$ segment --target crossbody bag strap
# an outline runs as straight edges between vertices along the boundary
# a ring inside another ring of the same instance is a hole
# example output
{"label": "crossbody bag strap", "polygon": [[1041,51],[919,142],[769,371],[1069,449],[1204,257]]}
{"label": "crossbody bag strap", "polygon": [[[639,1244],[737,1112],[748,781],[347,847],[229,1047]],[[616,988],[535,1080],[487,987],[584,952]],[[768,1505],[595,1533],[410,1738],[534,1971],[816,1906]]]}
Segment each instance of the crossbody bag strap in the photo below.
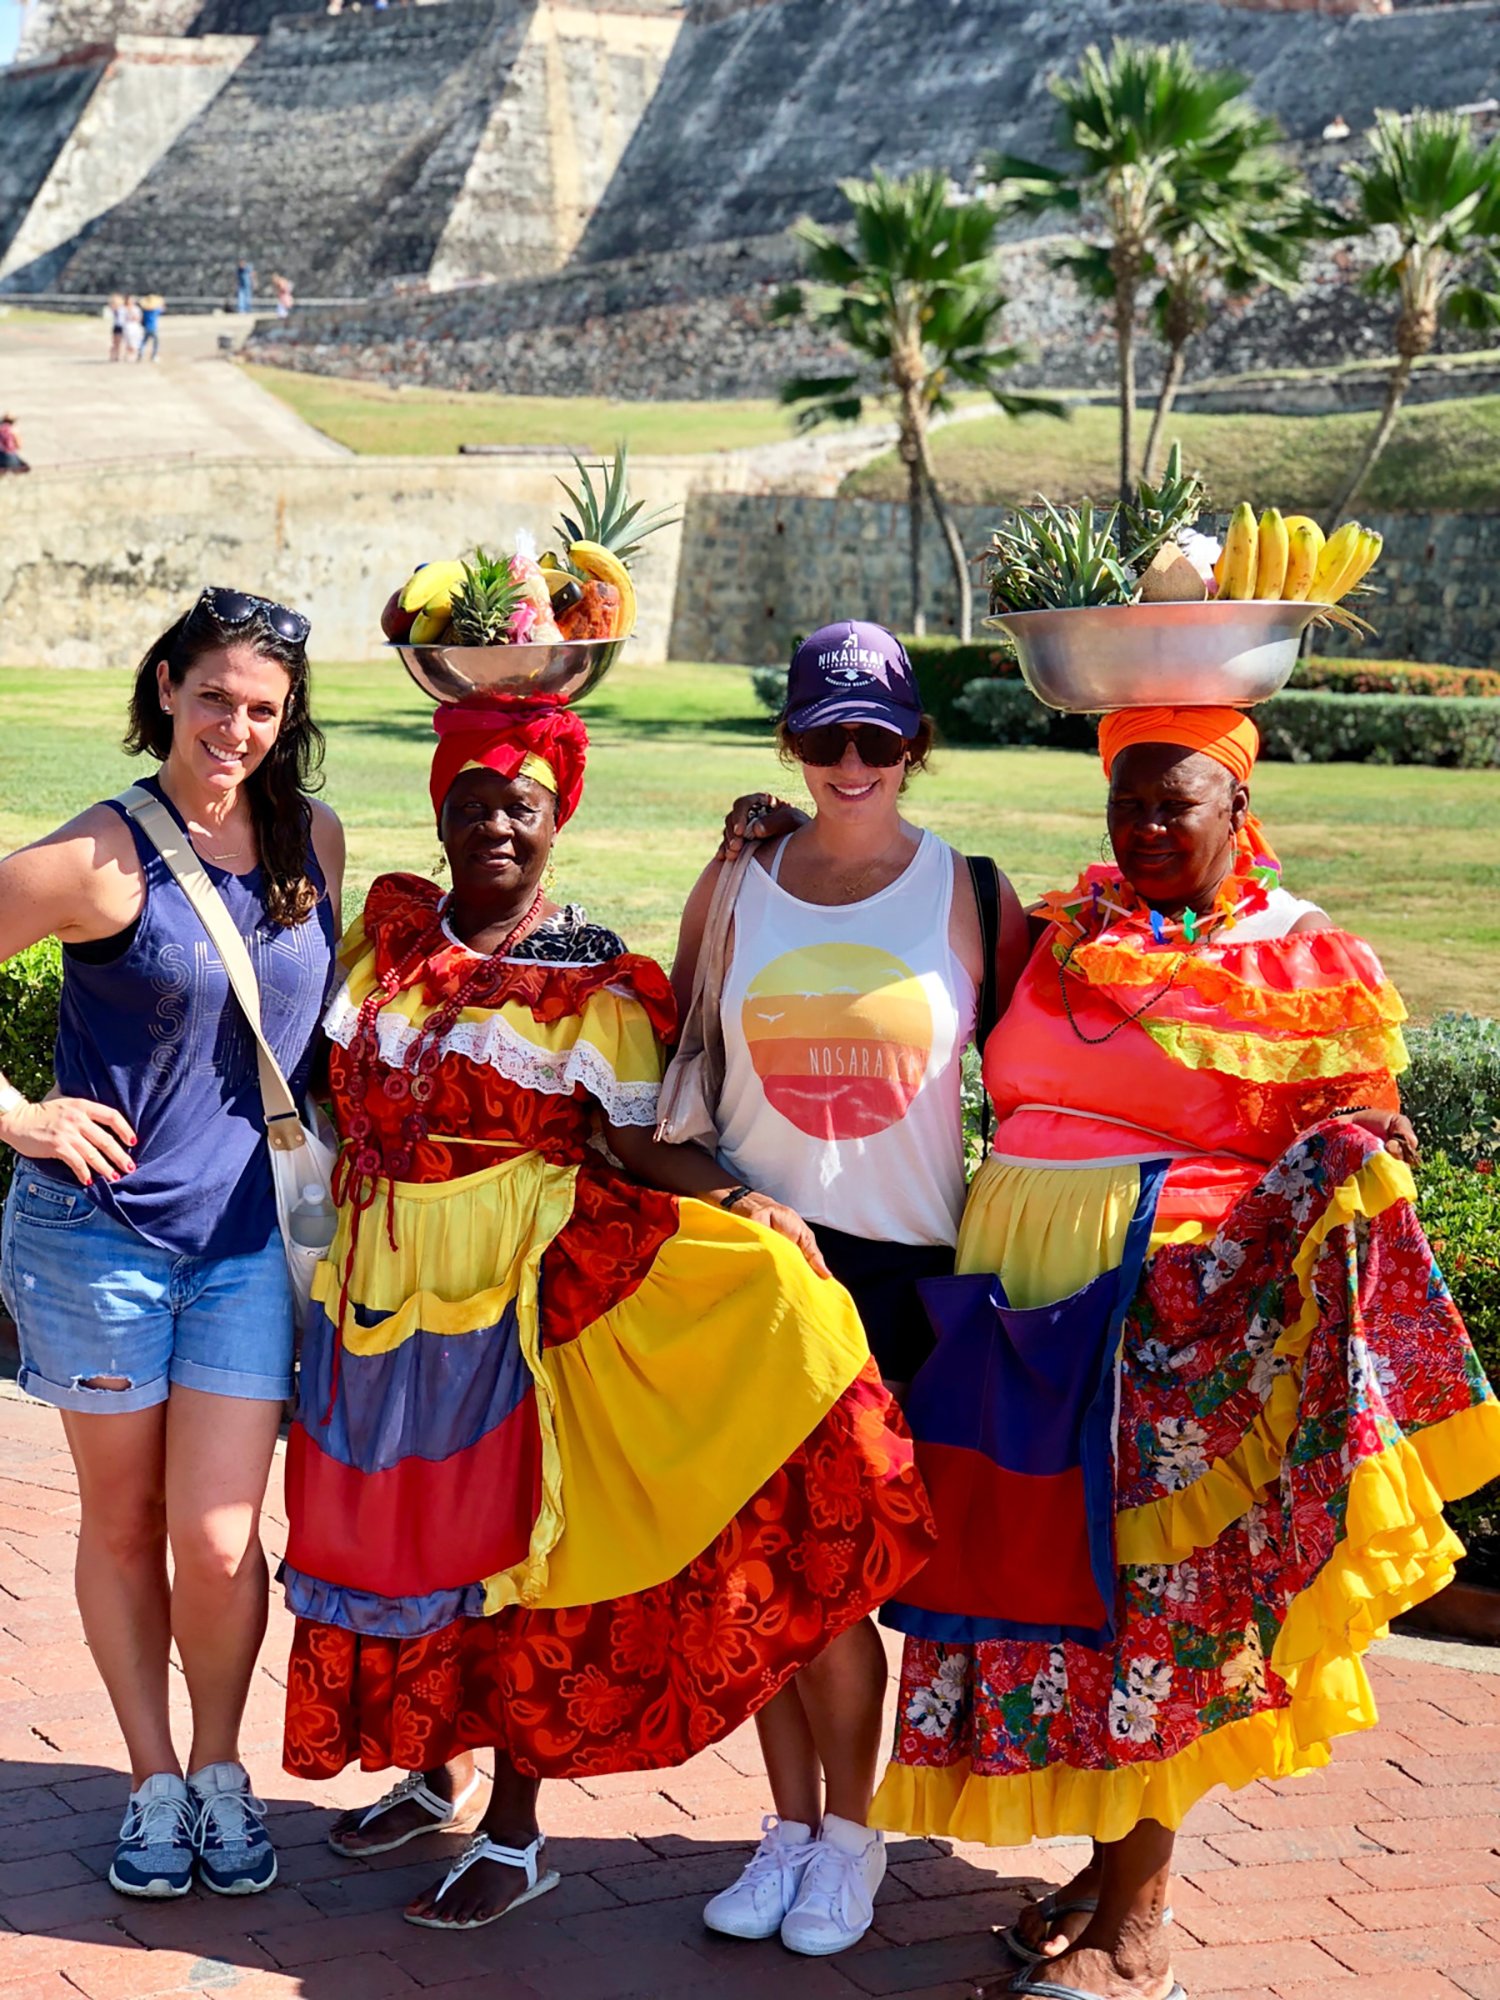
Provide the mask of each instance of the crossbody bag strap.
{"label": "crossbody bag strap", "polygon": [[224,903],[191,846],[162,802],[142,786],[131,786],[115,800],[152,841],[219,954],[227,979],[255,1039],[263,1114],[271,1144],[288,1151],[303,1143],[301,1120],[293,1095],[262,1030],[258,982],[247,948]]}
{"label": "crossbody bag strap", "polygon": [[[721,867],[706,916],[694,971],[693,984],[686,1017],[679,1030],[679,1041],[686,1039],[684,1032],[690,1020],[696,1028],[698,1047],[710,1048],[710,1026],[718,1022],[718,1003],[723,983],[728,937],[740,888],[754,852],[752,844],[746,841],[739,855]],[[722,1033],[716,1036],[717,1045],[722,1047]]]}
{"label": "crossbody bag strap", "polygon": [[[976,1026],[976,1044],[982,1057],[985,1044],[997,1018],[996,967],[1001,918],[998,868],[991,856],[965,856],[975,896],[980,928],[983,970],[977,1003]],[[991,1109],[988,1094],[981,1084],[981,1099],[979,1119],[981,1158],[989,1156]]]}

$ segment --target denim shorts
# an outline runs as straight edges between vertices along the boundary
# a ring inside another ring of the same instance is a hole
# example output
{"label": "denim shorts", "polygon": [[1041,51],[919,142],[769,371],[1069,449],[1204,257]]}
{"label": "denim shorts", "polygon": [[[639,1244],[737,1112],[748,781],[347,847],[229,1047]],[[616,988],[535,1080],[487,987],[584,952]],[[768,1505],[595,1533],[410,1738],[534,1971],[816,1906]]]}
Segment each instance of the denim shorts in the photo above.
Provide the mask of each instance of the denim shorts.
{"label": "denim shorts", "polygon": [[[236,1398],[279,1402],[292,1394],[293,1299],[280,1235],[256,1253],[222,1258],[186,1256],[154,1245],[98,1207],[88,1190],[27,1171],[30,1162],[18,1158],[0,1236],[0,1290],[17,1325],[21,1358],[18,1384],[32,1396],[61,1409],[90,1413],[128,1413],[165,1402],[173,1385]],[[96,1378],[124,1379],[124,1389],[88,1388]]]}

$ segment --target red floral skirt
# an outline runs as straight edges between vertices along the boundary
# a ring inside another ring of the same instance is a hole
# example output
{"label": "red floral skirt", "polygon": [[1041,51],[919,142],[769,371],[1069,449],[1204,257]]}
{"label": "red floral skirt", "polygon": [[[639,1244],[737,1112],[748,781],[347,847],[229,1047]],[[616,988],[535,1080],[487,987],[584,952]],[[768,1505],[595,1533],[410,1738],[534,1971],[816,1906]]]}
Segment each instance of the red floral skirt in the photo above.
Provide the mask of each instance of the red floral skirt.
{"label": "red floral skirt", "polygon": [[323,1779],[356,1760],[366,1769],[430,1769],[464,1751],[496,1746],[524,1773],[542,1778],[671,1767],[731,1733],[837,1636],[897,1592],[930,1555],[935,1534],[907,1432],[871,1362],[792,1456],[727,1524],[713,1544],[677,1575],[648,1590],[584,1608],[534,1611],[510,1609],[489,1618],[462,1619],[418,1640],[375,1638],[299,1619],[289,1664],[284,1766],[293,1775]]}

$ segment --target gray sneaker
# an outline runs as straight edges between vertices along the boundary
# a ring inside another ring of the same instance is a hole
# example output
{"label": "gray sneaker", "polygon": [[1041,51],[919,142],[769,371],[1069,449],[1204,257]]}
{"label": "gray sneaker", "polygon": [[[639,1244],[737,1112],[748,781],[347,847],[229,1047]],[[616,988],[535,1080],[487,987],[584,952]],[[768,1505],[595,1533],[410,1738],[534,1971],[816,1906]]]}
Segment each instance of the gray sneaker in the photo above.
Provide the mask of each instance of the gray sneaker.
{"label": "gray sneaker", "polygon": [[191,1888],[198,1807],[182,1777],[169,1773],[152,1774],[130,1797],[107,1880],[120,1893],[143,1898],[170,1898],[183,1896]]}
{"label": "gray sneaker", "polygon": [[237,1761],[212,1765],[190,1775],[188,1782],[198,1807],[196,1838],[200,1879],[209,1890],[222,1895],[247,1895],[262,1892],[276,1880],[277,1860],[264,1824],[267,1807],[252,1793],[248,1773]]}

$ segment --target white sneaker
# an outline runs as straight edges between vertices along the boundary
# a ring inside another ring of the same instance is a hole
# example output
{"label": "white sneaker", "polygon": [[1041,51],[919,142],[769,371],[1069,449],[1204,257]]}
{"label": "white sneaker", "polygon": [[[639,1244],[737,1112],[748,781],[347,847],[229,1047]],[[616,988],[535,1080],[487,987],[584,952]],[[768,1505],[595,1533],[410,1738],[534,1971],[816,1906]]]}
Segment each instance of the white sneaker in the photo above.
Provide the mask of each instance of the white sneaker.
{"label": "white sneaker", "polygon": [[816,1849],[809,1826],[767,1814],[762,1821],[763,1839],[736,1881],[709,1901],[703,1913],[705,1926],[719,1934],[743,1939],[758,1940],[776,1936],[795,1900],[804,1869]]}
{"label": "white sneaker", "polygon": [[805,1956],[833,1955],[857,1943],[873,1922],[874,1896],[886,1872],[886,1855],[882,1833],[829,1814],[803,1873],[795,1900],[780,1928],[782,1944]]}

